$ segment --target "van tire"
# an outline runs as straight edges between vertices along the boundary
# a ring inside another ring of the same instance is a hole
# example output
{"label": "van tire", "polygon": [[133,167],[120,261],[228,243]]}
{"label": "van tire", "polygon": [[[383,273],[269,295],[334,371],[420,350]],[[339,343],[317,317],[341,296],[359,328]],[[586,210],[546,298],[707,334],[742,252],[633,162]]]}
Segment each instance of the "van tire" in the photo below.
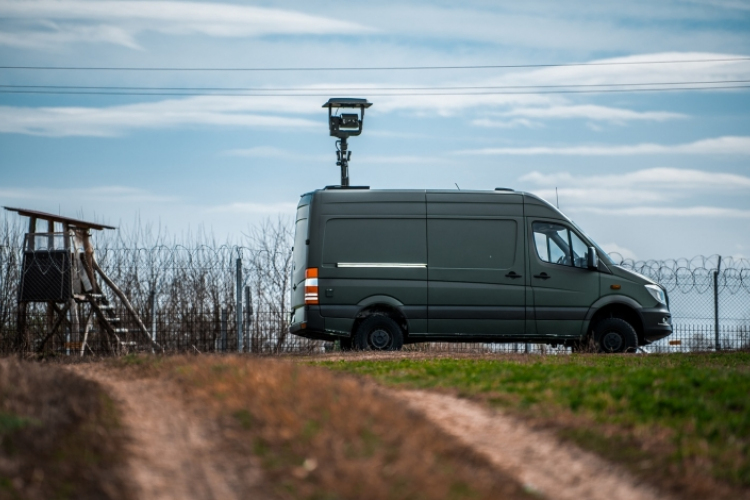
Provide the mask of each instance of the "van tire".
{"label": "van tire", "polygon": [[401,349],[403,345],[403,333],[400,327],[394,320],[387,316],[381,315],[374,315],[365,319],[359,326],[354,334],[353,343],[353,347],[358,350],[392,351]]}
{"label": "van tire", "polygon": [[636,352],[638,347],[638,339],[637,334],[633,326],[623,319],[611,317],[612,318],[606,318],[597,323],[594,329],[594,339],[598,352],[603,353],[629,353]]}

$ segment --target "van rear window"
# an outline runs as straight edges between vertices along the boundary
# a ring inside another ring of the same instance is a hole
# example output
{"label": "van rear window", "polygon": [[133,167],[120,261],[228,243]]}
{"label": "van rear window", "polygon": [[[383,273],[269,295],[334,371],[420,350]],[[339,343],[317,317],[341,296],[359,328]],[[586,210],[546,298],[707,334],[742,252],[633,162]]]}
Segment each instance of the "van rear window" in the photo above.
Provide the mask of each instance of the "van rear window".
{"label": "van rear window", "polygon": [[383,263],[426,264],[426,234],[425,219],[368,219],[348,218],[346,219],[328,219],[325,229],[323,252],[323,264],[358,263]]}
{"label": "van rear window", "polygon": [[517,235],[518,229],[516,221],[512,220],[447,219],[428,219],[428,241],[429,267],[440,268],[485,269],[507,269],[513,266],[516,258]]}

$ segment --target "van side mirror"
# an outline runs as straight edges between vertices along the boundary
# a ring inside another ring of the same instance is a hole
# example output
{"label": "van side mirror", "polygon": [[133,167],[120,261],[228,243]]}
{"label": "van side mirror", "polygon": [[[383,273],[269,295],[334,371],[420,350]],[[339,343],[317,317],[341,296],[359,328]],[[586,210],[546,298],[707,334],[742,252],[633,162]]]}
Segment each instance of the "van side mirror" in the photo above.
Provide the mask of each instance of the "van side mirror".
{"label": "van side mirror", "polygon": [[589,269],[598,269],[598,255],[594,247],[588,247],[587,260],[587,265]]}

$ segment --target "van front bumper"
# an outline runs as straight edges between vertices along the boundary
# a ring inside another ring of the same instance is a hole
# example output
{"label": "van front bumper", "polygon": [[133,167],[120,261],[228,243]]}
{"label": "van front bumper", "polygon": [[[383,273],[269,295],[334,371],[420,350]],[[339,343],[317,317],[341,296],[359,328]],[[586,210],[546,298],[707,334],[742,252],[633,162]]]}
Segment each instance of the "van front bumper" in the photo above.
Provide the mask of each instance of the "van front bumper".
{"label": "van front bumper", "polygon": [[643,324],[643,332],[645,343],[649,344],[664,338],[673,333],[672,318],[670,310],[664,307],[649,309],[643,309],[640,311]]}

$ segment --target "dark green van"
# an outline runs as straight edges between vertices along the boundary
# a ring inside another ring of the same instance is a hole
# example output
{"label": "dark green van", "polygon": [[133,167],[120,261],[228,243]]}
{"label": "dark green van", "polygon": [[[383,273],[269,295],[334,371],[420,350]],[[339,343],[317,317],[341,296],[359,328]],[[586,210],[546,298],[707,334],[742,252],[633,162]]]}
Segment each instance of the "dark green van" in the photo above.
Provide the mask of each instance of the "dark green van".
{"label": "dark green van", "polygon": [[558,209],[533,194],[504,189],[492,191],[388,190],[331,187],[302,195],[297,209],[293,257],[291,333],[313,339],[339,340],[343,349],[398,350],[406,343],[431,341],[528,342],[579,347],[592,342],[601,352],[628,352],[672,334],[667,292],[652,280],[614,264],[603,250]]}

